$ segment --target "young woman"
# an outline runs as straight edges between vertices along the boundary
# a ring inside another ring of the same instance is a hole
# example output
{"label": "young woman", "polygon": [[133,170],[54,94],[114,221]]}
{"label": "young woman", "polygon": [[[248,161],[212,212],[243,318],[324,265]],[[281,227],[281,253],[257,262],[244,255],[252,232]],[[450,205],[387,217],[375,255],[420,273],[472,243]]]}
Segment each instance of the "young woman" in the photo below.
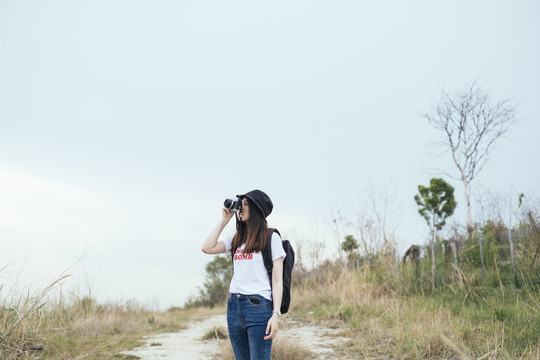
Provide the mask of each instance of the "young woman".
{"label": "young woman", "polygon": [[222,218],[203,244],[202,251],[208,254],[221,254],[225,253],[234,254],[233,261],[234,274],[229,287],[230,294],[227,307],[227,320],[229,335],[236,360],[270,360],[272,342],[278,331],[280,308],[283,290],[283,260],[286,255],[283,249],[280,236],[274,232],[271,238],[272,258],[273,262],[272,279],[269,279],[262,257],[262,251],[265,247],[269,233],[266,217],[272,212],[273,205],[268,195],[259,190],[254,190],[242,195],[237,195],[241,202],[241,207],[237,212],[236,233],[220,238],[221,233],[235,213],[225,208],[222,211]]}

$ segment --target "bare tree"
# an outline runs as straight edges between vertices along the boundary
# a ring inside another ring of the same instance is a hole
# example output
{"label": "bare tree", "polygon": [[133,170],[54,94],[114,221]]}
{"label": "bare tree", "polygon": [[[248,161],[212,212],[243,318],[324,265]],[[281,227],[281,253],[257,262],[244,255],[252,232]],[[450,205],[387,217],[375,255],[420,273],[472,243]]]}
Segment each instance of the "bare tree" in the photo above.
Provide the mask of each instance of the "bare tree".
{"label": "bare tree", "polygon": [[502,135],[506,133],[515,122],[516,106],[508,99],[503,99],[493,103],[489,92],[479,87],[476,80],[473,83],[453,93],[443,91],[440,101],[433,106],[432,110],[425,115],[428,121],[434,128],[443,132],[445,138],[438,143],[446,150],[450,152],[454,163],[459,171],[459,176],[446,175],[462,181],[467,208],[467,229],[470,238],[474,230],[471,215],[470,186],[471,182],[483,168],[495,143]]}
{"label": "bare tree", "polygon": [[346,235],[353,234],[359,245],[358,250],[359,254],[370,262],[376,257],[381,256],[386,259],[392,258],[396,265],[399,260],[396,253],[396,239],[395,235],[399,222],[399,213],[395,203],[394,191],[390,189],[384,182],[379,181],[376,186],[369,182],[361,189],[358,202],[362,205],[355,215],[349,215],[340,211],[331,213],[331,229],[338,242],[340,255],[344,254],[344,250],[341,246],[342,242]]}
{"label": "bare tree", "polygon": [[344,251],[341,247],[341,242],[344,237],[349,233],[353,223],[348,215],[339,210],[335,212],[331,210],[331,221],[329,230],[333,235],[335,240],[336,248],[340,257],[343,258]]}
{"label": "bare tree", "polygon": [[374,219],[378,225],[379,230],[383,243],[383,255],[387,256],[392,255],[394,259],[396,270],[398,267],[399,259],[397,255],[397,246],[395,234],[400,221],[400,216],[398,208],[396,206],[396,201],[395,190],[391,187],[389,183],[384,182],[380,182],[377,188],[373,184],[369,184],[365,187],[365,191],[368,201],[371,206],[370,212],[374,215]]}

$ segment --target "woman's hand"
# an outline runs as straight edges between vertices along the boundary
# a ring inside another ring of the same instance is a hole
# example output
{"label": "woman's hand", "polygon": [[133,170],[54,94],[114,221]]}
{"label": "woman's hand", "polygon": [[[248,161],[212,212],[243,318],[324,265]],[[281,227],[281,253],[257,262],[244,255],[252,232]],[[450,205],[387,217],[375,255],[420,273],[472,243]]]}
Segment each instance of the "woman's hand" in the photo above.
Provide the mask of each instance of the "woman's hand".
{"label": "woman's hand", "polygon": [[227,224],[233,216],[234,216],[235,212],[228,209],[224,207],[222,209],[222,218],[224,223]]}
{"label": "woman's hand", "polygon": [[223,207],[222,214],[222,219],[218,223],[212,232],[209,234],[202,247],[202,251],[207,254],[222,254],[226,252],[226,244],[222,241],[218,241],[219,236],[230,220],[235,213]]}
{"label": "woman's hand", "polygon": [[274,339],[276,337],[278,330],[279,319],[279,315],[278,314],[274,312],[272,316],[268,322],[266,330],[266,335],[264,338],[264,340]]}

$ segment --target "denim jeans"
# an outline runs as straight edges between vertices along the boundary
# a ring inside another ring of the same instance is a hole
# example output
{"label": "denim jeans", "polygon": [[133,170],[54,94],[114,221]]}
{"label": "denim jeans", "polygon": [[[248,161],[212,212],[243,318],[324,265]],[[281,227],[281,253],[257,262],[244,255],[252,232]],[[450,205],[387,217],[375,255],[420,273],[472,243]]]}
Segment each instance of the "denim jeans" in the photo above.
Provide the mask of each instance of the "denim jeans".
{"label": "denim jeans", "polygon": [[231,294],[228,300],[227,313],[227,320],[229,335],[236,360],[270,360],[271,352],[272,340],[264,340],[267,324],[272,315],[273,308],[271,301],[259,295],[251,295]]}

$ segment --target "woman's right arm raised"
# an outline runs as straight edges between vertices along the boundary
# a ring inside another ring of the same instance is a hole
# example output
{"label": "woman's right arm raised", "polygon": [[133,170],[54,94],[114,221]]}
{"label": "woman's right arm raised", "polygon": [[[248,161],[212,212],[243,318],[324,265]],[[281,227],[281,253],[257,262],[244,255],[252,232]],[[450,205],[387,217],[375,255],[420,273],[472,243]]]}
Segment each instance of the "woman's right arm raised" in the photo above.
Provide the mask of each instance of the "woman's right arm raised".
{"label": "woman's right arm raised", "polygon": [[227,209],[223,207],[222,216],[220,221],[212,231],[207,238],[202,247],[202,251],[207,254],[220,254],[225,253],[226,249],[226,244],[222,241],[218,241],[219,236],[232,217],[234,216],[234,212]]}

